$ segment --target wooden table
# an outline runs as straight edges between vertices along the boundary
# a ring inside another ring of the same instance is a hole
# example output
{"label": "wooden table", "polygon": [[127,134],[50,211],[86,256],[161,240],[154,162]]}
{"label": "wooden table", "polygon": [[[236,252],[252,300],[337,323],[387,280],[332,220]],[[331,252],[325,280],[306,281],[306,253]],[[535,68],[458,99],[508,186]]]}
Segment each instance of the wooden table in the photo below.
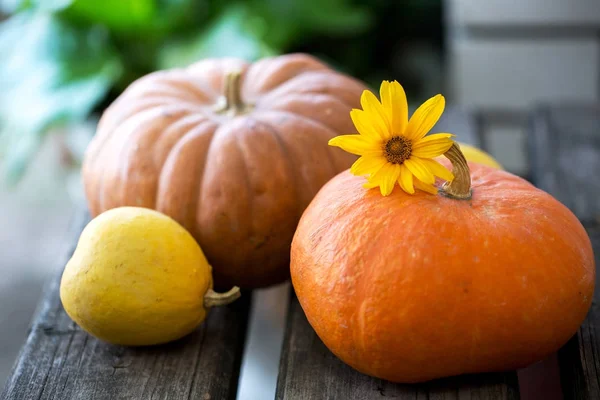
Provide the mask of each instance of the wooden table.
{"label": "wooden table", "polygon": [[[251,292],[244,292],[242,299],[229,306],[212,310],[207,320],[194,332],[182,340],[167,345],[141,349],[113,346],[96,340],[78,328],[64,312],[58,296],[58,276],[42,295],[41,304],[32,324],[27,340],[4,389],[1,399],[235,399],[248,321]],[[276,391],[277,399],[433,399],[520,399],[519,385],[516,372],[470,375],[444,379],[418,385],[399,385],[362,375],[340,361],[321,342],[308,323],[296,298],[291,294]],[[583,116],[546,106],[533,114],[528,146],[531,156],[531,171],[534,182],[560,199],[582,218],[593,242],[597,258],[600,252],[599,200],[598,182],[590,184],[574,165],[584,169],[595,159],[600,163],[600,144],[589,136],[590,127],[596,126],[594,133],[600,132],[600,119],[588,116],[588,130],[582,133],[571,127]],[[597,295],[590,314],[575,337],[559,353],[562,387],[566,399],[600,399],[599,365],[600,321]],[[460,141],[479,144],[475,125],[468,112],[455,109],[446,113],[436,130],[454,132]],[[89,220],[83,211],[73,230],[71,253],[82,228]],[[64,265],[72,253],[59,262]]]}

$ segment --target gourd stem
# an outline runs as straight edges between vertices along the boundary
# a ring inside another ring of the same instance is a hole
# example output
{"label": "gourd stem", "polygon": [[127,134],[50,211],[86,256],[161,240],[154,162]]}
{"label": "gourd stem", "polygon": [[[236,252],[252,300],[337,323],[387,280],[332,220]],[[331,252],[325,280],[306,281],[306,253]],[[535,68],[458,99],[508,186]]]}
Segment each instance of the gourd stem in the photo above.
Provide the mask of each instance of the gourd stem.
{"label": "gourd stem", "polygon": [[212,288],[208,290],[204,296],[204,307],[208,308],[230,304],[241,296],[239,287],[235,286],[227,292],[221,293],[215,292]]}
{"label": "gourd stem", "polygon": [[236,70],[229,73],[225,76],[224,85],[224,100],[223,111],[242,112],[245,108],[244,104],[241,97],[241,86],[240,82],[241,78],[241,70]]}
{"label": "gourd stem", "polygon": [[454,142],[450,149],[444,153],[444,156],[449,159],[452,164],[452,172],[454,176],[453,180],[444,184],[440,190],[440,193],[450,198],[467,200],[472,197],[471,179],[470,170],[467,161],[462,153],[458,144]]}

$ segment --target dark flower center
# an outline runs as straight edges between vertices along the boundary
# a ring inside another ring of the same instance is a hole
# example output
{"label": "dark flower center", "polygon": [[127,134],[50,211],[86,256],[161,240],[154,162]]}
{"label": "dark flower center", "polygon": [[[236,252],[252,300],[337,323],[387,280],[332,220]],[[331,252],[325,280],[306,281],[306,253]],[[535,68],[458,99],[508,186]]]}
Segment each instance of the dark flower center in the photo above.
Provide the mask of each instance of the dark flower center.
{"label": "dark flower center", "polygon": [[402,136],[395,136],[388,141],[385,146],[385,155],[388,162],[396,164],[402,164],[405,160],[409,159],[411,154],[412,148],[412,142],[408,139]]}

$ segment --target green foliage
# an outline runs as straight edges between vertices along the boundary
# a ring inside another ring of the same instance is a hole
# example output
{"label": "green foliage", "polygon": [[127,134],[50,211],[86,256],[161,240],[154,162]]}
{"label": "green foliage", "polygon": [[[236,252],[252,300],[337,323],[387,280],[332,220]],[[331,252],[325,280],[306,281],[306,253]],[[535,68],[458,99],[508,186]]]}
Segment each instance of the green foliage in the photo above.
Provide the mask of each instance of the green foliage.
{"label": "green foliage", "polygon": [[0,140],[5,170],[11,180],[17,180],[24,171],[28,161],[37,148],[45,131],[56,124],[77,121],[86,117],[97,103],[102,99],[121,74],[122,66],[116,51],[112,48],[106,31],[100,27],[77,28],[66,24],[51,13],[28,10],[17,14],[0,25],[0,120]]}
{"label": "green foliage", "polygon": [[111,31],[115,36],[128,38],[133,40],[162,38],[177,31],[182,28],[189,28],[194,22],[194,15],[197,11],[198,6],[204,3],[191,0],[170,0],[166,1],[146,0],[71,0],[71,5],[65,11],[63,15],[75,23],[94,24],[101,24]]}
{"label": "green foliage", "polygon": [[[0,158],[9,177],[17,182],[49,128],[65,123],[78,123],[104,108],[134,80],[154,70],[183,66],[206,57],[232,56],[251,60],[292,51],[310,51],[336,67],[359,76],[386,63],[386,57],[377,59],[374,32],[376,14],[386,14],[390,3],[400,11],[404,2],[374,1],[358,7],[354,0],[249,0],[236,2],[220,0],[0,0],[0,11],[9,16],[0,26]],[[371,32],[372,42],[361,39],[362,35]],[[392,58],[388,45],[384,52],[387,58]],[[391,38],[398,34],[397,30],[384,35]]]}
{"label": "green foliage", "polygon": [[253,60],[267,56],[277,54],[277,51],[270,47],[264,39],[264,23],[253,11],[248,5],[234,3],[223,10],[222,14],[208,25],[201,35],[192,34],[185,38],[171,40],[159,50],[157,64],[159,69],[181,67],[203,58],[233,56],[249,60]]}

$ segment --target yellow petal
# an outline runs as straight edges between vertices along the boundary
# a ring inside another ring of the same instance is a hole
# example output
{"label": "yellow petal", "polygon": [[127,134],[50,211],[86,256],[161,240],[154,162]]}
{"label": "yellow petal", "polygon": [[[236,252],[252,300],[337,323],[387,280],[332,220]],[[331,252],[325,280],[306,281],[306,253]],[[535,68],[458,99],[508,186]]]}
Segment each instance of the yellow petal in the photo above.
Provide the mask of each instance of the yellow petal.
{"label": "yellow petal", "polygon": [[403,134],[408,123],[408,108],[406,95],[404,90],[400,84],[396,81],[391,82],[383,81],[380,88],[380,95],[383,107],[391,126],[391,131],[393,135],[399,135]]}
{"label": "yellow petal", "polygon": [[361,175],[372,175],[379,171],[387,162],[386,158],[381,157],[377,157],[363,156],[358,159],[352,166],[350,170],[352,174],[360,176]]}
{"label": "yellow petal", "polygon": [[379,172],[386,167],[387,164],[382,167],[378,173],[374,174],[367,178],[367,182],[363,184],[363,187],[368,188],[372,188],[379,187],[381,183],[381,179],[380,179],[382,175]]}
{"label": "yellow petal", "polygon": [[369,180],[363,184],[363,187],[369,189],[377,187],[379,187],[379,182],[376,182],[374,181]]}
{"label": "yellow petal", "polygon": [[367,137],[375,139],[382,140],[387,137],[388,133],[384,126],[380,124],[373,123],[372,119],[368,113],[362,110],[357,109],[353,109],[350,113],[351,118],[358,132],[363,135]]}
{"label": "yellow petal", "polygon": [[381,144],[368,139],[363,136],[354,134],[352,135],[343,135],[335,137],[329,140],[328,145],[339,147],[352,154],[361,155],[370,154],[368,155],[382,154]]}
{"label": "yellow petal", "polygon": [[417,140],[422,138],[430,131],[440,118],[445,108],[445,100],[443,96],[439,94],[431,98],[421,105],[414,113],[410,119],[404,134],[408,138],[412,140]]}
{"label": "yellow petal", "polygon": [[453,181],[454,177],[453,173],[444,166],[438,162],[434,160],[430,159],[423,159],[419,160],[426,166],[429,171],[430,171],[436,176],[448,181]]}
{"label": "yellow petal", "polygon": [[382,105],[373,93],[367,90],[362,92],[361,101],[361,105],[364,111],[368,115],[370,124],[374,126],[377,132],[384,133],[383,139],[392,137],[392,133],[390,129],[390,125],[387,117]]}
{"label": "yellow petal", "polygon": [[433,174],[429,170],[423,162],[422,164],[421,159],[415,157],[411,157],[411,158],[403,162],[406,166],[415,177],[423,182],[428,184],[432,184],[435,182],[435,178]]}
{"label": "yellow petal", "polygon": [[413,184],[413,175],[404,164],[400,166],[401,170],[399,181],[399,183],[402,189],[406,192],[412,194],[415,192]]}
{"label": "yellow petal", "polygon": [[413,141],[413,148],[417,148],[420,146],[425,145],[429,142],[432,141],[436,141],[442,139],[450,139],[454,137],[455,137],[455,135],[450,133],[438,133],[434,134],[428,135],[420,139],[416,140]]}
{"label": "yellow petal", "polygon": [[416,179],[414,182],[415,187],[420,190],[427,192],[434,195],[438,193],[438,190],[434,185],[426,184]]}
{"label": "yellow petal", "polygon": [[383,177],[381,179],[380,191],[383,196],[387,196],[391,194],[398,179],[400,175],[401,169],[399,164],[388,164],[391,165],[390,172]]}
{"label": "yellow petal", "polygon": [[378,184],[380,188],[380,191],[383,196],[388,196],[392,192],[395,185],[399,177],[400,173],[400,165],[398,164],[386,163],[369,181],[374,184]]}
{"label": "yellow petal", "polygon": [[417,157],[424,158],[431,158],[439,156],[443,154],[451,147],[454,142],[450,139],[441,138],[437,140],[431,140],[427,142],[414,145],[411,154]]}

